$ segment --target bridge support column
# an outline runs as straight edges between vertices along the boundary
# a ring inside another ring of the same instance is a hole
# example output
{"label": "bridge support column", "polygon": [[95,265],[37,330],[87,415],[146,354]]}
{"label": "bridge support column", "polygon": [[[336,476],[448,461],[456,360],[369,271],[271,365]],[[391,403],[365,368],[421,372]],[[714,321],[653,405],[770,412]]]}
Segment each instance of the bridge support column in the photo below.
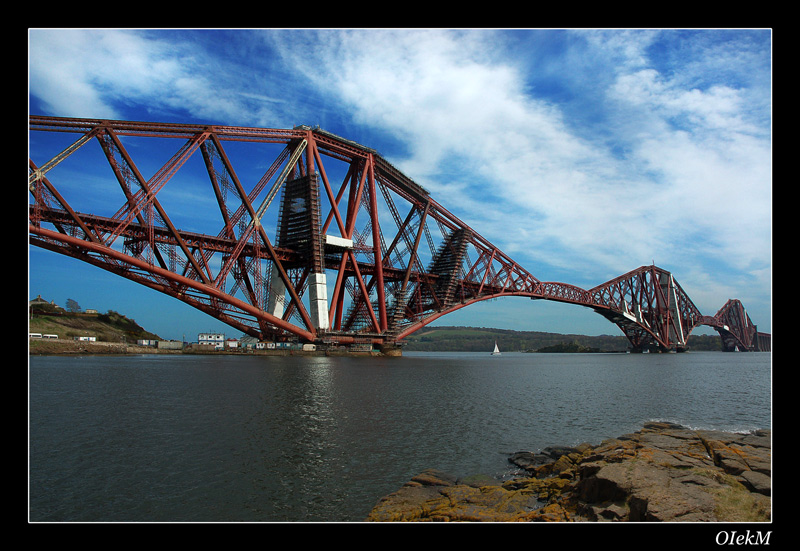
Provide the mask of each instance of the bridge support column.
{"label": "bridge support column", "polygon": [[379,350],[384,356],[397,357],[402,357],[402,349],[393,343],[386,343],[378,346]]}
{"label": "bridge support column", "polygon": [[668,327],[669,342],[676,343],[678,347],[685,347],[685,341],[684,330],[681,319],[681,313],[679,309],[676,285],[672,274],[668,274],[667,280],[661,282],[662,291],[668,299],[667,307],[670,314],[671,322]]}
{"label": "bridge support column", "polygon": [[274,269],[271,276],[267,310],[268,313],[275,317],[280,318],[282,317],[285,310],[285,306],[286,300],[285,295],[286,291],[286,287],[279,273]]}
{"label": "bridge support column", "polygon": [[322,273],[312,273],[310,278],[309,287],[310,310],[312,321],[317,329],[325,330],[329,329],[329,320],[327,291],[326,274]]}

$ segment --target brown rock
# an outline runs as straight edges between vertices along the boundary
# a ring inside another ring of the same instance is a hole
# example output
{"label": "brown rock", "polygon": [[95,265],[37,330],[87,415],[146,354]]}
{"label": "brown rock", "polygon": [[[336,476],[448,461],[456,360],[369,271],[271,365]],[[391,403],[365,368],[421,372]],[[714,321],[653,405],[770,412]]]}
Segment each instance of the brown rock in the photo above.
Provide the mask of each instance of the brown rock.
{"label": "brown rock", "polygon": [[499,522],[563,522],[586,521],[673,522],[768,521],[771,513],[771,431],[767,430],[746,434],[736,434],[713,431],[695,431],[669,423],[647,423],[639,432],[604,441],[596,446],[582,445],[577,448],[548,448],[540,454],[521,452],[508,460],[525,468],[530,474],[501,484],[482,475],[460,480],[435,470],[424,471],[394,493],[382,499],[368,516],[368,521]]}
{"label": "brown rock", "polygon": [[745,471],[741,473],[741,477],[745,486],[752,491],[763,495],[770,496],[771,494],[771,477],[757,471]]}

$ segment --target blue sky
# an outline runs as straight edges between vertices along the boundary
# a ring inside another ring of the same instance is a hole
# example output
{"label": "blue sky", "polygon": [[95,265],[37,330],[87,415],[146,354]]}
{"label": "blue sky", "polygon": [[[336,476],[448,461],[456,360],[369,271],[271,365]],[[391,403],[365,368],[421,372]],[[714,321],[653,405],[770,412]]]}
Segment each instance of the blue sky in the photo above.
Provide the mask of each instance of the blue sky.
{"label": "blue sky", "polygon": [[[433,198],[504,251],[540,280],[570,283],[588,289],[642,265],[654,263],[672,273],[703,314],[712,315],[730,298],[739,298],[761,331],[771,331],[772,233],[772,32],[768,29],[707,30],[613,29],[312,29],[308,30],[190,29],[30,29],[29,34],[29,113],[39,115],[288,128],[301,124],[315,125],[374,149],[430,192]],[[120,311],[162,337],[195,340],[198,331],[219,330],[238,337],[235,330],[171,298],[72,259],[29,246],[29,292],[64,305],[69,297],[85,308]],[[566,333],[621,334],[617,328],[586,308],[508,297],[472,306],[439,319],[437,325],[466,325]]]}

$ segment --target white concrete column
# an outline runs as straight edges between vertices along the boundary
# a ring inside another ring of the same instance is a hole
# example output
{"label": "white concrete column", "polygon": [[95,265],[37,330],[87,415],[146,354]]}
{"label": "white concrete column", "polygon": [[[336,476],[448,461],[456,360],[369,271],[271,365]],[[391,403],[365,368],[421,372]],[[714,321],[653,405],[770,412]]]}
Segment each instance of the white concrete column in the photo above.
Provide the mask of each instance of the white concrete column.
{"label": "white concrete column", "polygon": [[329,329],[328,304],[326,274],[322,273],[315,273],[310,275],[309,288],[309,296],[312,321],[317,329],[321,329],[325,330]]}
{"label": "white concrete column", "polygon": [[267,310],[268,313],[278,318],[282,317],[285,310],[286,300],[285,296],[286,292],[286,287],[277,270],[273,270],[271,276],[269,295]]}

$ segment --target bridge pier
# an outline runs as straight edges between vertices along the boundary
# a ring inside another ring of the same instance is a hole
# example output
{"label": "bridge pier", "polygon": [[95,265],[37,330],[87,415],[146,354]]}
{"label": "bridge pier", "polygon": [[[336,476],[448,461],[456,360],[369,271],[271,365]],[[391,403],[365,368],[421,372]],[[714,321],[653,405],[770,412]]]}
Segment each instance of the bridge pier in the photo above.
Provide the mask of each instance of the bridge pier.
{"label": "bridge pier", "polygon": [[667,348],[661,346],[656,344],[650,343],[650,344],[639,346],[633,346],[630,351],[632,353],[682,353],[688,351],[688,347],[684,346],[678,346],[673,349]]}
{"label": "bridge pier", "polygon": [[378,346],[378,350],[385,356],[394,357],[402,357],[402,348],[394,344],[387,343]]}
{"label": "bridge pier", "polygon": [[756,351],[771,351],[771,335],[769,334],[757,332],[756,335]]}

